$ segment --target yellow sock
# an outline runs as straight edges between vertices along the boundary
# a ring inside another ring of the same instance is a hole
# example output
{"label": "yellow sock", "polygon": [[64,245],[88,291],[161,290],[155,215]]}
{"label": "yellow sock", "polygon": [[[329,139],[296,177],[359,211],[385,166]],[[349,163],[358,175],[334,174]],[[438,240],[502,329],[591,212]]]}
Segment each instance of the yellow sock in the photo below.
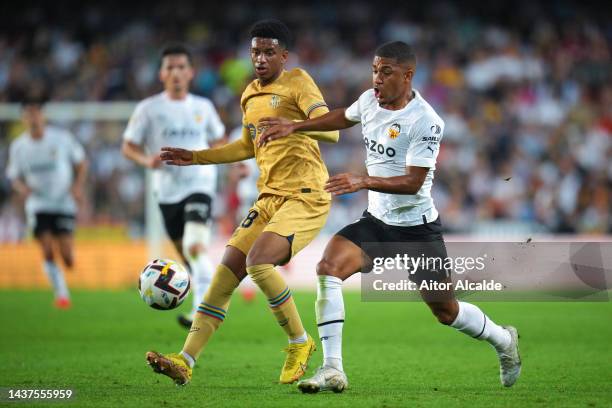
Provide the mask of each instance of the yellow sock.
{"label": "yellow sock", "polygon": [[252,280],[256,283],[266,296],[270,307],[279,324],[287,334],[290,339],[294,339],[303,335],[305,331],[291,293],[285,281],[279,272],[277,272],[272,264],[264,264],[260,265],[248,266],[246,269]]}
{"label": "yellow sock", "polygon": [[182,351],[190,355],[194,360],[196,360],[208,342],[213,333],[217,330],[225,318],[233,292],[238,286],[240,282],[229,268],[222,264],[218,266],[209,288],[197,310],[191,328],[187,337]]}

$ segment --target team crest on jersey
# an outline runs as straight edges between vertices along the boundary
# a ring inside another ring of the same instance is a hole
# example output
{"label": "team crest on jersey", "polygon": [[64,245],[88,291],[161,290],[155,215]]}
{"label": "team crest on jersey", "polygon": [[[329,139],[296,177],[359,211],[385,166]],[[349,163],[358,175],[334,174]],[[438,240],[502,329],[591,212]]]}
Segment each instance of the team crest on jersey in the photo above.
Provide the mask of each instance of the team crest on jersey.
{"label": "team crest on jersey", "polygon": [[257,135],[257,131],[256,127],[252,124],[249,124],[245,127],[248,129],[251,139],[255,139]]}
{"label": "team crest on jersey", "polygon": [[276,109],[280,106],[281,100],[279,96],[277,95],[272,95],[271,99],[270,100],[270,106],[275,109]]}
{"label": "team crest on jersey", "polygon": [[391,139],[394,139],[398,137],[400,133],[401,129],[401,127],[399,124],[395,123],[388,129],[388,134]]}
{"label": "team crest on jersey", "polygon": [[194,118],[196,122],[197,123],[201,123],[203,119],[203,115],[199,112],[194,112]]}

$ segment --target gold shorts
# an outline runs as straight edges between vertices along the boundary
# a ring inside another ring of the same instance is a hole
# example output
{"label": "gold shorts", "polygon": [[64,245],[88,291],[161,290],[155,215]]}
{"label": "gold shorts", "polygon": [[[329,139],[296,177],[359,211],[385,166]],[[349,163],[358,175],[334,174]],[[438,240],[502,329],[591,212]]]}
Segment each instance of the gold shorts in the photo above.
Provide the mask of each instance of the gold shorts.
{"label": "gold shorts", "polygon": [[330,195],[326,193],[305,193],[287,196],[272,195],[268,194],[260,196],[236,230],[227,245],[235,247],[246,255],[262,232],[269,231],[288,238],[291,245],[291,258],[313,240],[325,224],[331,205]]}

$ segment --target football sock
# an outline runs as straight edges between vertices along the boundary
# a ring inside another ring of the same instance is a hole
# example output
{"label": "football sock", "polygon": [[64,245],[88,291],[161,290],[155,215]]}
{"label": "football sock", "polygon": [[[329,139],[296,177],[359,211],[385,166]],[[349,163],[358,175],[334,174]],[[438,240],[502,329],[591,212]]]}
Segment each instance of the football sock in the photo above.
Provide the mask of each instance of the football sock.
{"label": "football sock", "polygon": [[182,351],[192,357],[193,361],[197,359],[214,332],[215,332],[224,320],[227,312],[232,294],[238,286],[240,282],[229,268],[222,264],[219,264],[208,291],[199,306]]}
{"label": "football sock", "polygon": [[195,360],[192,356],[187,353],[183,351],[181,351],[180,354],[183,358],[189,367],[192,368],[195,364]]}
{"label": "football sock", "polygon": [[201,303],[212,280],[213,272],[213,266],[208,256],[204,251],[198,255],[189,259],[190,268],[192,273],[192,288],[193,292],[191,317],[194,318],[200,304]]}
{"label": "football sock", "polygon": [[247,266],[247,272],[253,281],[262,291],[267,298],[270,308],[279,324],[287,334],[289,339],[298,342],[297,339],[304,335],[305,331],[291,293],[285,281],[281,275],[272,264],[264,264],[260,265]]}
{"label": "football sock", "polygon": [[55,298],[69,298],[69,291],[62,270],[58,267],[56,263],[52,261],[44,261],[44,270],[54,290]]}
{"label": "football sock", "polygon": [[342,291],[342,280],[336,277],[324,275],[318,276],[318,283],[316,307],[315,306],[318,329],[323,351],[324,360],[323,365],[335,368],[343,372],[342,357],[342,333],[345,315]]}
{"label": "football sock", "polygon": [[459,302],[459,311],[455,321],[450,325],[456,329],[479,340],[485,340],[498,350],[506,348],[511,343],[511,337],[508,331],[495,323],[476,306],[465,302]]}
{"label": "football sock", "polygon": [[290,345],[291,344],[297,344],[306,343],[307,339],[308,339],[307,334],[305,331],[301,336],[294,338],[292,338],[288,339]]}

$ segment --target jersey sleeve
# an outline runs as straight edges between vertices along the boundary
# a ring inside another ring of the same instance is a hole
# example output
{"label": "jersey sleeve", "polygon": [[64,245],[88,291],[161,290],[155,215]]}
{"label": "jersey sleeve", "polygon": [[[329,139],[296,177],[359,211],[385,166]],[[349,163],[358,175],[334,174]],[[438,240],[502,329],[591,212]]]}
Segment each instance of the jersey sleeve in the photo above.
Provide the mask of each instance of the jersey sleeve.
{"label": "jersey sleeve", "polygon": [[124,140],[138,145],[143,145],[149,127],[149,123],[144,103],[139,103],[136,107],[132,115],[124,132],[123,137]]}
{"label": "jersey sleeve", "polygon": [[206,127],[207,140],[213,142],[220,139],[224,137],[225,133],[225,126],[221,120],[212,102],[208,101],[206,103],[208,107],[208,119]]}
{"label": "jersey sleeve", "polygon": [[411,135],[406,157],[406,166],[413,166],[434,168],[436,162],[444,129],[444,122],[439,118],[428,115],[424,115],[415,123],[410,131]]}
{"label": "jersey sleeve", "polygon": [[17,157],[17,149],[18,149],[17,145],[14,141],[9,148],[9,153],[8,162],[6,170],[6,177],[11,181],[19,178],[22,174],[21,170],[18,164],[19,161]]}
{"label": "jersey sleeve", "polygon": [[296,101],[299,108],[304,114],[306,118],[309,118],[314,111],[320,108],[325,108],[325,113],[328,111],[328,107],[319,89],[312,78],[304,71],[300,70],[299,82],[300,86],[296,91]]}
{"label": "jersey sleeve", "polygon": [[361,118],[363,109],[362,106],[367,95],[370,91],[366,91],[350,106],[345,110],[345,116],[349,121],[356,122],[361,122]]}

